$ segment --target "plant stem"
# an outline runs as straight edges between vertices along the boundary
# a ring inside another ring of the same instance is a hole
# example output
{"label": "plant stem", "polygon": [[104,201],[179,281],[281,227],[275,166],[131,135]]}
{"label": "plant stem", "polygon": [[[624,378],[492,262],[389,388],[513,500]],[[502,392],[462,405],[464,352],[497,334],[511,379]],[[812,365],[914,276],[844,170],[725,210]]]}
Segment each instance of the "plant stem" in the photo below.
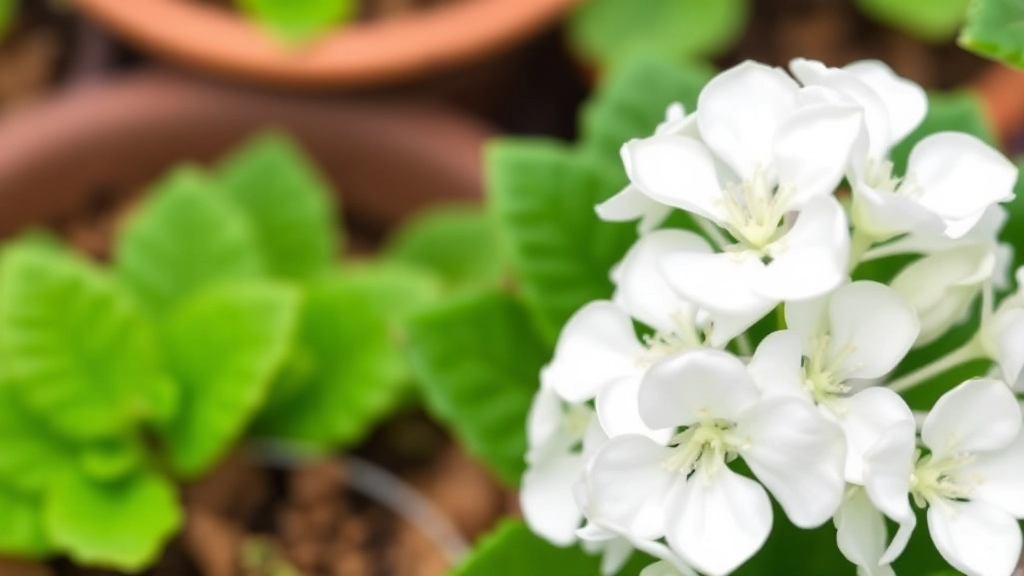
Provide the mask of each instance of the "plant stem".
{"label": "plant stem", "polygon": [[979,336],[975,335],[965,344],[931,363],[921,367],[887,384],[890,389],[897,392],[908,390],[930,379],[964,363],[986,357],[985,352],[981,344]]}

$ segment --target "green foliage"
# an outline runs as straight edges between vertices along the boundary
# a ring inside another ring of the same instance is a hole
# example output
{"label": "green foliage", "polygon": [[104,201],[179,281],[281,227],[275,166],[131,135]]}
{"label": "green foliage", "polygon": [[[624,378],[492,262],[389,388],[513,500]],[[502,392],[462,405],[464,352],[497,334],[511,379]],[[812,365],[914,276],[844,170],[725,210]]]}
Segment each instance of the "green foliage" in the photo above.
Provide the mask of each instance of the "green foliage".
{"label": "green foliage", "polygon": [[271,31],[282,40],[290,44],[307,42],[322,34],[335,25],[354,17],[358,6],[356,0],[236,0],[238,7],[249,16]]}
{"label": "green foliage", "polygon": [[992,145],[997,144],[994,132],[986,119],[982,103],[976,94],[968,91],[958,91],[954,92],[932,92],[928,94],[928,113],[920,125],[898,145],[893,150],[891,156],[897,173],[901,174],[905,171],[908,158],[914,145],[926,136],[943,131],[958,131],[974,135]]}
{"label": "green foliage", "polygon": [[271,133],[257,138],[222,162],[215,176],[217,181],[248,218],[267,267],[271,273],[282,278],[303,279],[329,270],[337,257],[339,241],[335,228],[335,211],[329,186],[292,141],[277,133]]}
{"label": "green foliage", "polygon": [[428,211],[392,238],[385,251],[385,258],[426,269],[435,273],[444,280],[447,285],[457,289],[498,285],[506,273],[506,262],[495,223],[491,215],[476,207],[446,207]]}
{"label": "green foliage", "polygon": [[551,141],[505,140],[491,145],[486,156],[488,184],[499,219],[508,238],[508,243],[524,296],[534,312],[543,333],[552,343],[564,323],[580,306],[594,299],[609,297],[613,288],[607,273],[636,239],[635,223],[611,223],[599,221],[593,207],[621,189],[621,169]]}
{"label": "green foliage", "polygon": [[0,482],[0,516],[4,522],[4,529],[0,531],[0,550],[22,557],[33,559],[42,558],[55,552],[43,523],[41,501],[38,496],[21,492]]}
{"label": "green foliage", "polygon": [[951,40],[957,33],[964,20],[970,0],[857,0],[858,8],[866,14],[882,23],[893,27],[922,40],[932,42],[945,42]]}
{"label": "green foliage", "polygon": [[569,21],[569,33],[573,45],[584,57],[605,66],[639,53],[651,53],[677,60],[713,55],[726,49],[742,31],[748,19],[749,0],[646,0],[641,7],[633,0],[588,0],[575,11]]}
{"label": "green foliage", "polygon": [[969,7],[966,24],[960,34],[958,41],[961,46],[978,54],[990,58],[1018,67],[1024,67],[1024,0],[974,0]]}
{"label": "green foliage", "polygon": [[17,11],[18,5],[18,0],[0,0],[0,40],[2,40],[10,30],[13,25]]}
{"label": "green foliage", "polygon": [[536,333],[523,306],[511,297],[495,293],[486,293],[461,299],[416,318],[410,328],[412,363],[424,389],[426,400],[431,413],[450,427],[472,454],[485,463],[507,484],[516,486],[523,471],[526,446],[525,423],[529,405],[538,387],[537,376],[542,365],[549,359],[550,351]]}
{"label": "green foliage", "polygon": [[[562,548],[556,547],[536,536],[522,522],[509,520],[504,522],[482,540],[472,554],[458,567],[453,571],[452,576],[511,576],[557,574],[561,576],[594,576],[601,573],[600,566],[601,560],[599,555],[588,555],[577,546]],[[636,575],[647,565],[655,561],[650,557],[636,552],[633,557],[618,574],[628,576]]]}

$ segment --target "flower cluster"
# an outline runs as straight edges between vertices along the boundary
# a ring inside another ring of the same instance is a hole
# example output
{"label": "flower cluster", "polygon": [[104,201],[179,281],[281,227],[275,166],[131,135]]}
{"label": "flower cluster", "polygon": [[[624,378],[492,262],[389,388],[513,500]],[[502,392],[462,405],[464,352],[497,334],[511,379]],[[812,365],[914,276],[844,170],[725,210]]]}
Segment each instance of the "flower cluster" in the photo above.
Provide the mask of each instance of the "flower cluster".
{"label": "flower cluster", "polygon": [[[529,450],[520,500],[530,528],[553,543],[603,553],[603,571],[614,574],[635,549],[659,558],[643,575],[729,574],[761,549],[773,527],[771,496],[794,525],[807,529],[834,521],[840,551],[865,575],[889,575],[917,522],[914,507],[926,509],[928,529],[941,555],[967,575],[1008,576],[1022,549],[1017,519],[1024,518],[1024,438],[1016,393],[1024,384],[1024,291],[1011,295],[1008,250],[996,240],[1006,215],[999,203],[1012,199],[1017,170],[1002,154],[973,136],[948,131],[927,136],[914,147],[904,174],[895,174],[889,151],[923,121],[928,103],[922,89],[879,62],[865,61],[838,68],[796,59],[788,72],[748,61],[722,73],[705,86],[691,115],[675,103],[654,135],[624,144],[621,156],[631,185],[596,209],[605,221],[639,220],[640,238],[610,274],[616,288],[610,300],[585,304],[563,327],[552,361],[544,368],[528,424]],[[914,413],[899,393],[970,360],[988,359],[993,371],[949,390],[928,412]],[[964,321],[978,299],[983,309],[979,330],[958,349],[896,379],[888,377],[912,349],[926,347]],[[850,279],[858,264],[895,255],[911,256],[888,283]],[[664,226],[671,211],[685,211],[695,226],[685,229]],[[886,518],[900,526],[894,535],[887,534]],[[1024,268],[1016,272],[1016,285],[1024,285]]]}

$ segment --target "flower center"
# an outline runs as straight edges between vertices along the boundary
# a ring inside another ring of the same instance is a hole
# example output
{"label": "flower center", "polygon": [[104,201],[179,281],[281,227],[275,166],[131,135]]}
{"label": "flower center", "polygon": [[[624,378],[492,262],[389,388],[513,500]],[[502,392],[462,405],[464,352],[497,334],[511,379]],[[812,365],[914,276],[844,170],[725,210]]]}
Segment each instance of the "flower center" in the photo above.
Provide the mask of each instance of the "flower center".
{"label": "flower center", "polygon": [[852,389],[845,383],[852,367],[844,365],[856,348],[853,344],[847,344],[837,351],[830,354],[830,335],[823,335],[811,339],[810,355],[805,357],[803,366],[804,380],[803,386],[811,395],[815,402],[835,410],[833,404],[836,399],[847,396]]}
{"label": "flower center", "polygon": [[893,175],[894,164],[889,160],[879,161],[873,158],[869,158],[866,165],[866,182],[871,188],[881,191],[898,194],[907,197],[916,199],[922,195],[923,191],[913,180],[909,174],[902,178]]}
{"label": "flower center", "polygon": [[676,312],[670,317],[674,325],[673,330],[660,330],[643,337],[643,341],[646,351],[636,360],[639,368],[648,368],[663,359],[681,352],[702,346],[702,338],[691,314]]}
{"label": "flower center", "polygon": [[767,248],[778,236],[783,219],[790,206],[790,200],[794,192],[791,186],[781,184],[775,187],[769,182],[763,170],[757,169],[751,179],[727,185],[722,195],[725,214],[726,228],[741,245],[736,248],[754,250],[763,256]]}
{"label": "flower center", "polygon": [[919,459],[911,476],[911,493],[915,502],[919,507],[923,508],[930,504],[935,505],[941,505],[944,500],[966,501],[970,499],[976,486],[980,480],[976,478],[965,478],[957,473],[961,468],[973,460],[974,456],[968,453],[963,453],[958,455],[936,458],[930,454]]}
{"label": "flower center", "polygon": [[668,445],[674,448],[672,455],[662,464],[666,469],[688,476],[699,469],[709,476],[714,476],[724,464],[736,458],[743,443],[736,435],[734,423],[721,419],[707,419],[689,427],[672,438]]}
{"label": "flower center", "polygon": [[577,442],[583,438],[595,414],[593,410],[585,404],[570,404],[566,403],[563,415],[563,425]]}

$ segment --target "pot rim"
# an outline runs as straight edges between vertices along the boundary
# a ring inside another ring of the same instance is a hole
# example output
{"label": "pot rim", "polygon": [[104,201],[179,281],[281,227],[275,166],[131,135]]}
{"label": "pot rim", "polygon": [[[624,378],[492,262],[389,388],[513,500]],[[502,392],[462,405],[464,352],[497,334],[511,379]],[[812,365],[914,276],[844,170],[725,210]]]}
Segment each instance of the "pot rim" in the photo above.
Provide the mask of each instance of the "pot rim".
{"label": "pot rim", "polygon": [[466,62],[511,45],[553,21],[581,0],[466,0],[422,10],[383,21],[349,24],[308,45],[290,52],[265,31],[233,13],[188,0],[72,0],[76,7],[143,49],[164,58],[212,72],[268,84],[310,89],[343,86],[364,86],[405,79]]}

